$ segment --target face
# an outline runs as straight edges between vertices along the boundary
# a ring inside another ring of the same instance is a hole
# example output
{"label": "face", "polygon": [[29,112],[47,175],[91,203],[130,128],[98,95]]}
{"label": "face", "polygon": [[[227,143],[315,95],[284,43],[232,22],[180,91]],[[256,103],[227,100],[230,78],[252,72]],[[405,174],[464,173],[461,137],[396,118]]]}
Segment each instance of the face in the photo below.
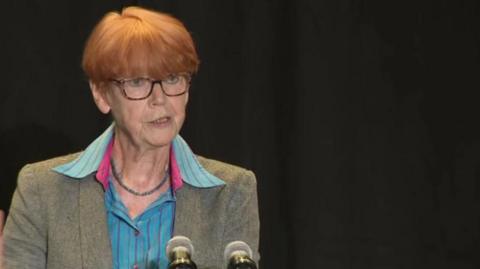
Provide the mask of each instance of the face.
{"label": "face", "polygon": [[142,148],[156,148],[169,145],[180,130],[184,122],[186,105],[188,101],[188,92],[182,95],[169,97],[164,94],[159,83],[155,84],[154,88],[151,94],[148,98],[141,100],[130,100],[123,96],[122,91],[118,86],[111,83],[107,84],[108,88],[102,91],[97,85],[90,83],[95,102],[100,111],[106,114],[111,112],[116,124],[117,130],[116,136],[123,142],[131,143],[133,147]]}

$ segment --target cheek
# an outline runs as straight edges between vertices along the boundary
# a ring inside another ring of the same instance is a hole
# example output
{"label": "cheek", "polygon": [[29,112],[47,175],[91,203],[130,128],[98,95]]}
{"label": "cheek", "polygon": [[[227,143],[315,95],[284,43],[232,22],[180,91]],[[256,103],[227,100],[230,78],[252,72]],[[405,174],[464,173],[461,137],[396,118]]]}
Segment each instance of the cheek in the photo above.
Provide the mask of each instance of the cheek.
{"label": "cheek", "polygon": [[185,100],[179,100],[179,101],[172,104],[172,108],[175,114],[175,118],[180,128],[185,118],[186,110],[186,105],[184,101]]}
{"label": "cheek", "polygon": [[175,117],[176,121],[180,128],[181,126],[182,125],[185,118],[185,109],[183,108],[179,109],[178,108],[175,112]]}
{"label": "cheek", "polygon": [[127,104],[122,104],[116,103],[112,108],[112,115],[114,119],[117,123],[120,123],[125,126],[129,126],[131,128],[134,123],[139,121],[142,117],[143,112],[144,113],[143,109],[139,109],[138,107],[134,107],[130,106]]}

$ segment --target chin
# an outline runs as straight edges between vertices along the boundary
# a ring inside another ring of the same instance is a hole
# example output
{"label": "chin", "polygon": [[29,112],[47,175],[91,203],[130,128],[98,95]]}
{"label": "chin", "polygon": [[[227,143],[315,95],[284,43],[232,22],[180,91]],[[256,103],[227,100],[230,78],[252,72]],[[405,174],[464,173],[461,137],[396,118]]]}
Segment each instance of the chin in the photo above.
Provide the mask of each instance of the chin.
{"label": "chin", "polygon": [[154,137],[154,138],[149,140],[150,144],[155,147],[160,147],[167,146],[171,144],[176,135],[176,133],[172,133],[171,135],[159,137]]}
{"label": "chin", "polygon": [[166,126],[166,128],[150,129],[146,132],[143,135],[146,142],[154,147],[161,147],[165,146],[170,145],[178,133],[177,123],[172,123],[174,124],[170,124],[170,126]]}
{"label": "chin", "polygon": [[155,141],[155,145],[159,146],[163,146],[170,145],[172,142],[174,138],[173,136],[171,139],[168,139]]}

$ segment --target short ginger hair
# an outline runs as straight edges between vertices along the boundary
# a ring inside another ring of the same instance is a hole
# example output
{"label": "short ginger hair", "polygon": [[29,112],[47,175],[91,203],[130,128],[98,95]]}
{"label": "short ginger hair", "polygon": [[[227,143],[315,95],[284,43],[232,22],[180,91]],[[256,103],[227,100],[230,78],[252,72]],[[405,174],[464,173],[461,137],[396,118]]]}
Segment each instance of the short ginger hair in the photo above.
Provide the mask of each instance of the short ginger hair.
{"label": "short ginger hair", "polygon": [[191,35],[180,21],[170,15],[137,7],[128,7],[119,12],[108,12],[95,27],[87,40],[83,54],[82,67],[88,78],[94,83],[102,83],[112,79],[124,78],[140,76],[147,76],[157,79],[162,79],[171,74],[186,72],[193,74],[197,71],[199,63],[198,56]]}

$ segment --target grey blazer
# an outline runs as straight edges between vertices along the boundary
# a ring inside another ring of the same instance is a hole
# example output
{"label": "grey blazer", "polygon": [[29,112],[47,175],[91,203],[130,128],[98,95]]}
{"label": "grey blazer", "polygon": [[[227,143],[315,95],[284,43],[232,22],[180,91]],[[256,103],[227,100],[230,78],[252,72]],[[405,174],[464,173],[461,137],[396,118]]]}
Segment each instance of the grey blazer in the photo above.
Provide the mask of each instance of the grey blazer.
{"label": "grey blazer", "polygon": [[[51,168],[73,160],[78,154],[73,154],[25,166],[20,172],[4,232],[4,250],[6,269],[37,268],[59,269],[72,268],[112,268],[112,257],[104,204],[104,190],[92,174],[80,180],[70,178],[52,171]],[[254,174],[250,171],[214,160],[198,157],[202,166],[214,175],[225,181],[226,185],[205,189],[196,188],[186,184],[176,192],[177,201],[174,234],[187,236],[191,239],[195,249],[193,258],[199,268],[227,268],[222,258],[225,245],[234,240],[242,240],[250,245],[254,253],[254,259],[258,262],[259,223],[256,184]]]}

